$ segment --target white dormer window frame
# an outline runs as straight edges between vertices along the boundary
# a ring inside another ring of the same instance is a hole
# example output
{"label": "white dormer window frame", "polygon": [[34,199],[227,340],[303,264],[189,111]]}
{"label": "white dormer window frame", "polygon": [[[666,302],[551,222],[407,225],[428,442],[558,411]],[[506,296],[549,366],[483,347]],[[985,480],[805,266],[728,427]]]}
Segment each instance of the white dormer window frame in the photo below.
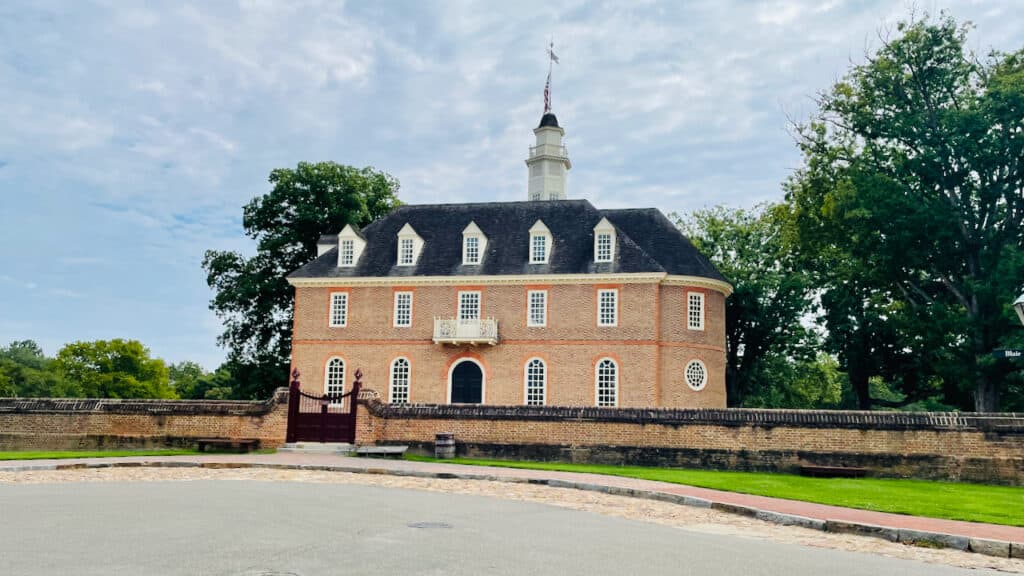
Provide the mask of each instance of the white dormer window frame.
{"label": "white dormer window frame", "polygon": [[615,257],[616,233],[615,227],[606,218],[602,218],[600,222],[594,227],[594,263],[609,263],[614,261]]}
{"label": "white dormer window frame", "polygon": [[409,223],[406,223],[397,234],[398,240],[397,245],[396,262],[397,266],[415,266],[422,250],[424,243],[423,239],[416,232]]}
{"label": "white dormer window frame", "polygon": [[338,259],[337,263],[338,267],[352,267],[356,266],[366,245],[366,241],[360,236],[353,227],[349,223],[338,235]]}
{"label": "white dormer window frame", "polygon": [[550,258],[553,247],[553,240],[551,232],[540,219],[530,229],[530,239],[528,248],[529,252],[529,264],[546,264],[550,262]]}
{"label": "white dormer window frame", "polygon": [[487,238],[480,229],[473,221],[463,231],[463,265],[470,266],[481,265],[485,254],[487,242]]}

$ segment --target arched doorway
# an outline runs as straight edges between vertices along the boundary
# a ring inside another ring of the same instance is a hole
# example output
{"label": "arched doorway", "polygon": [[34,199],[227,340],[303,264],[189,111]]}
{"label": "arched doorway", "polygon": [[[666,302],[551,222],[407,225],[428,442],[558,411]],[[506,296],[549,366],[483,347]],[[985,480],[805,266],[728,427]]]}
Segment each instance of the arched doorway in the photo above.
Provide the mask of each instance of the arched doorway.
{"label": "arched doorway", "polygon": [[471,359],[465,359],[454,365],[450,373],[450,402],[454,404],[480,404],[483,400],[483,384],[484,376],[481,366],[475,361]]}

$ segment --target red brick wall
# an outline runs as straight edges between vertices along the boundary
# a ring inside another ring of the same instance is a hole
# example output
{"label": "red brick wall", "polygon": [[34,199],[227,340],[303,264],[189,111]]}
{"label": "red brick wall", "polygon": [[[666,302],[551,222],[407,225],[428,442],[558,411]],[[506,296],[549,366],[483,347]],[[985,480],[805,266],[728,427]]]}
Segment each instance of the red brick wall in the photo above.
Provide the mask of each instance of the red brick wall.
{"label": "red brick wall", "polygon": [[[472,356],[485,367],[485,404],[523,405],[525,361],[537,356],[545,360],[548,371],[548,405],[595,406],[595,366],[598,359],[611,356],[619,365],[619,407],[725,407],[724,296],[712,290],[655,284],[605,284],[394,286],[338,288],[297,288],[292,364],[300,370],[303,390],[323,392],[326,361],[336,355],[346,363],[346,384],[350,383],[356,367],[364,371],[364,381],[387,397],[391,361],[400,356],[409,359],[411,366],[411,402],[442,403],[448,402],[448,370],[460,356]],[[457,309],[457,295],[460,290],[480,290],[482,298],[482,316],[498,319],[500,343],[495,346],[459,347],[433,344],[433,318],[455,316]],[[596,290],[611,287],[619,289],[619,315],[616,327],[598,327],[596,320]],[[527,291],[539,289],[548,290],[548,326],[527,327]],[[393,328],[393,293],[400,290],[413,292],[413,323],[409,328]],[[686,329],[686,292],[706,293],[704,331]],[[328,326],[330,292],[339,290],[350,293],[347,327]],[[686,364],[695,358],[705,363],[709,384],[697,392],[685,384],[683,373]]]}
{"label": "red brick wall", "polygon": [[357,443],[404,444],[429,449],[437,432],[453,432],[461,454],[536,459],[548,459],[647,465],[795,471],[802,464],[865,467],[878,476],[901,476],[1018,484],[1024,484],[1024,415],[983,415],[977,416],[819,411],[725,410],[682,410],[678,411],[545,409],[485,407],[389,407],[372,401],[361,407],[357,417]]}
{"label": "red brick wall", "polygon": [[280,389],[271,400],[263,402],[169,401],[63,399],[0,399],[0,450],[48,450],[131,447],[191,446],[197,438],[256,438],[262,447],[274,448],[284,444],[287,422],[287,389]]}

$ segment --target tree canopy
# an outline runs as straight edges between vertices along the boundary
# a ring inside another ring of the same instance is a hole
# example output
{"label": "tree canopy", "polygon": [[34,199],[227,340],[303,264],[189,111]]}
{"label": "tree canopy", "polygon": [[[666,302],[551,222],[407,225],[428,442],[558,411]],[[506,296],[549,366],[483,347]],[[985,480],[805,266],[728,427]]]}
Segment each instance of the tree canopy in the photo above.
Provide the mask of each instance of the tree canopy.
{"label": "tree canopy", "polygon": [[102,398],[174,398],[175,394],[169,384],[168,370],[162,359],[151,358],[149,350],[138,341],[132,340],[115,339],[72,343],[65,346],[58,352],[55,364],[69,384],[70,396]]}
{"label": "tree canopy", "polygon": [[940,391],[950,403],[963,404],[963,395],[971,397],[975,410],[997,411],[1002,384],[1014,366],[992,360],[990,353],[1018,331],[1009,306],[1024,280],[1024,78],[1024,51],[1009,55],[993,53],[980,60],[966,48],[967,29],[946,15],[901,23],[894,38],[882,36],[880,48],[819,98],[819,113],[798,130],[798,142],[806,163],[787,184],[787,199],[795,222],[796,248],[818,268],[829,334],[853,379],[862,384],[876,374],[899,382],[909,401]]}
{"label": "tree canopy", "polygon": [[218,341],[229,350],[227,366],[235,381],[234,396],[246,398],[265,397],[277,386],[286,385],[291,345],[293,291],[285,279],[287,274],[315,258],[317,241],[322,234],[338,234],[348,223],[362,227],[397,207],[398,181],[385,173],[369,168],[356,168],[331,162],[302,163],[295,168],[274,169],[270,175],[271,191],[256,198],[243,208],[243,225],[247,236],[256,241],[256,254],[248,258],[236,252],[207,251],[203,263],[209,286],[216,292],[210,307],[223,320],[225,328]]}

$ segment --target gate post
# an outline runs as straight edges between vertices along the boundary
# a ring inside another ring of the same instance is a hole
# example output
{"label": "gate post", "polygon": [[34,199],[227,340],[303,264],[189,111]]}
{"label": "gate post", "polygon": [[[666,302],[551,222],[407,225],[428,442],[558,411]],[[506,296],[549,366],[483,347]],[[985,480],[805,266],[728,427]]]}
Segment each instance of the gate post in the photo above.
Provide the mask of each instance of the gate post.
{"label": "gate post", "polygon": [[295,427],[297,423],[297,417],[299,406],[300,383],[299,379],[300,373],[297,368],[292,371],[292,380],[289,387],[289,398],[288,417],[286,429],[286,443],[294,443],[296,440],[296,432]]}

